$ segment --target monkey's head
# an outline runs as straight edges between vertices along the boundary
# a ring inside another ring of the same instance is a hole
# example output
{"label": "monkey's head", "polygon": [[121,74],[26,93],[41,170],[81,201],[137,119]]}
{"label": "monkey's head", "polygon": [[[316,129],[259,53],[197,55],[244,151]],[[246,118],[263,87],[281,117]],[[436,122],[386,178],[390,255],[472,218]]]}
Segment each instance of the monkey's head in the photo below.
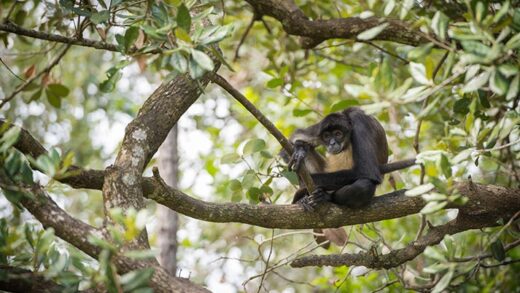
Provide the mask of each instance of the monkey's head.
{"label": "monkey's head", "polygon": [[333,154],[337,154],[348,148],[350,145],[350,138],[352,129],[352,125],[350,120],[346,116],[341,113],[333,113],[326,116],[322,121],[320,125],[319,132],[319,137],[320,141],[326,148],[328,153]]}

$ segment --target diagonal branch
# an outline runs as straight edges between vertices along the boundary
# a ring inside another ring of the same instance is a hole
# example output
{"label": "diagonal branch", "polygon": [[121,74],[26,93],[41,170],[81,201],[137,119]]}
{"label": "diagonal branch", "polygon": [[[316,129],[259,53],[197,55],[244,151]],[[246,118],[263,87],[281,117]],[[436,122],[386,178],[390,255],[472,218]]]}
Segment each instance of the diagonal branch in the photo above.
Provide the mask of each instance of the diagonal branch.
{"label": "diagonal branch", "polygon": [[372,40],[380,40],[391,41],[414,46],[428,42],[428,39],[405,23],[399,20],[391,19],[382,19],[375,17],[364,18],[356,17],[340,18],[324,20],[310,20],[296,4],[293,0],[246,0],[253,8],[258,15],[265,15],[273,17],[281,23],[285,31],[290,34],[305,37],[302,43],[304,48],[312,48],[323,41],[334,38],[351,39],[355,39],[357,35],[371,28],[387,23],[387,27]]}
{"label": "diagonal branch", "polygon": [[[263,115],[251,102],[221,76],[215,73],[210,75],[210,80],[220,86],[225,90],[239,102],[279,141],[279,142],[288,154],[291,155],[293,152],[293,146],[268,118]],[[314,190],[314,184],[309,172],[304,165],[299,171],[300,178],[302,178],[304,184],[308,191],[311,192]]]}
{"label": "diagonal branch", "polygon": [[5,189],[6,186],[15,186],[31,194],[35,194],[35,198],[25,197],[19,202],[42,224],[44,228],[51,227],[55,230],[55,234],[62,239],[70,243],[89,255],[96,258],[100,251],[99,248],[88,242],[88,235],[100,235],[101,231],[81,221],[74,218],[56,204],[45,192],[40,186],[36,185],[30,187],[23,187],[16,184],[0,169],[0,181]]}

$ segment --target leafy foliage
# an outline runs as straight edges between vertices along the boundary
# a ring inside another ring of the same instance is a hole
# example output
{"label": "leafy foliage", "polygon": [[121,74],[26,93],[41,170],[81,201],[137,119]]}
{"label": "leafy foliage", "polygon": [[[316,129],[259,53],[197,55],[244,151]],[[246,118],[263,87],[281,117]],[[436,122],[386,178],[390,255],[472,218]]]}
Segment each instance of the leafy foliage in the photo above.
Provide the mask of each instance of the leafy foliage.
{"label": "leafy foliage", "polygon": [[[0,185],[6,200],[0,203],[0,264],[30,268],[74,292],[101,283],[111,292],[146,292],[152,271],[145,269],[118,276],[113,259],[121,247],[136,238],[146,223],[145,211],[111,210],[110,239],[90,238],[102,251],[95,261],[55,237],[52,229],[44,229],[28,220],[19,202],[34,199],[35,195],[20,187],[40,184],[71,214],[95,226],[102,226],[104,205],[98,192],[69,189],[53,180],[66,177],[72,163],[91,168],[103,168],[112,163],[122,131],[154,88],[181,73],[197,79],[215,68],[217,60],[233,70],[228,79],[285,134],[321,119],[324,115],[358,105],[385,125],[393,161],[415,155],[424,166],[424,178],[419,166],[400,172],[395,181],[398,188],[408,188],[407,196],[419,196],[428,202],[420,213],[432,224],[442,224],[453,218],[453,212],[442,209],[450,203],[464,204],[466,200],[454,187],[456,182],[470,178],[475,182],[519,188],[520,9],[517,1],[412,1],[379,0],[361,1],[297,1],[297,5],[313,20],[343,17],[380,18],[378,25],[357,35],[353,40],[326,40],[313,49],[303,50],[299,38],[287,34],[280,23],[268,17],[254,23],[242,44],[241,40],[253,15],[244,1],[130,1],[2,1],[0,16],[26,28],[114,44],[116,53],[72,46],[58,66],[35,80],[3,109],[2,116],[32,131],[51,151],[37,158],[28,157],[13,148],[21,132],[17,127],[0,129],[0,166],[11,182]],[[362,267],[318,268],[299,270],[280,265],[287,259],[306,252],[312,236],[303,234],[275,235],[270,265],[275,268],[267,273],[263,287],[280,291],[292,286],[297,292],[314,290],[352,292],[384,289],[392,291],[421,287],[434,291],[495,291],[512,292],[518,288],[519,264],[503,265],[520,257],[518,248],[507,246],[518,239],[518,223],[501,223],[503,227],[446,236],[439,246],[428,247],[420,257],[397,269],[376,271]],[[215,202],[289,203],[298,177],[280,162],[278,144],[244,109],[211,85],[180,122],[182,190]],[[252,275],[263,274],[272,231],[244,225],[201,223],[184,220],[186,227],[180,230],[180,263],[195,282],[207,284],[216,291],[257,291],[259,277],[242,286]],[[346,228],[351,242],[342,251],[352,252],[367,251],[382,254],[414,241],[421,219],[417,216]],[[2,59],[15,73],[28,79],[42,70],[61,47],[50,42],[0,32],[0,38],[9,52]],[[377,40],[391,20],[401,20],[427,40],[416,47]],[[0,78],[0,97],[5,97],[24,82],[6,72]],[[136,259],[153,257],[153,251],[128,251],[125,255]],[[386,181],[377,193],[393,190]],[[419,145],[414,149],[416,134]]]}

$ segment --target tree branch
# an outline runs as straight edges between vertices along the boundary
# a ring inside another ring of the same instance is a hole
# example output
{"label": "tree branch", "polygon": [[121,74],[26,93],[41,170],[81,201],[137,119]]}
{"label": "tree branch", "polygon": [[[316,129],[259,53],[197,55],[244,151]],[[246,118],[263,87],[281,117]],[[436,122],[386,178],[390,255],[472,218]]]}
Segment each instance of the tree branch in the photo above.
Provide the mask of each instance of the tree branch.
{"label": "tree branch", "polygon": [[399,20],[391,19],[381,19],[374,17],[364,18],[356,17],[342,18],[323,20],[310,20],[294,2],[293,0],[246,0],[253,8],[256,14],[270,16],[276,19],[282,24],[285,31],[290,34],[305,37],[302,41],[303,48],[312,48],[326,40],[335,38],[354,39],[362,32],[386,22],[389,25],[373,39],[391,41],[414,46],[428,42],[428,40],[405,23]]}
{"label": "tree branch", "polygon": [[[290,156],[293,152],[293,146],[268,118],[263,115],[251,102],[221,76],[215,73],[209,76],[210,80],[220,86],[225,90],[239,102],[262,124],[278,141]],[[305,166],[302,166],[299,171],[299,175],[308,191],[311,192],[314,190],[314,184],[309,172]]]}
{"label": "tree branch", "polygon": [[[312,228],[330,228],[372,222],[388,219],[397,218],[418,213],[424,207],[425,203],[420,197],[406,197],[403,190],[376,197],[368,207],[360,210],[353,210],[332,204],[323,204],[314,212],[306,212],[298,205],[253,205],[237,203],[228,203],[224,204],[205,202],[191,197],[164,184],[158,174],[154,174],[154,178],[143,177],[141,184],[143,195],[180,213],[201,220],[213,222],[236,222],[271,228],[303,229]],[[520,190],[491,185],[482,185],[470,183],[462,183],[458,185],[459,191],[471,200],[462,207],[457,207],[451,204],[445,208],[458,208],[466,214],[478,217],[489,215],[493,218],[505,217],[509,214],[513,214],[520,209]],[[104,179],[104,172],[96,170],[84,170],[78,167],[73,166],[74,174],[66,178],[56,178],[61,182],[70,185],[75,188],[86,188],[100,190]],[[22,130],[18,141],[14,146],[23,153],[31,155],[35,157],[46,152],[44,148],[26,131]],[[0,127],[4,123],[0,119]]]}
{"label": "tree branch", "polygon": [[[30,30],[17,25],[9,21],[0,24],[0,31],[3,31],[19,35],[54,42],[62,43],[72,45],[87,47],[109,51],[117,52],[121,52],[117,45],[83,38],[80,39],[42,32],[34,30]],[[133,47],[128,51],[128,55],[129,54],[137,53],[139,49]],[[159,49],[155,49],[145,53],[152,54],[160,53],[162,51]]]}
{"label": "tree branch", "polygon": [[0,169],[0,182],[5,186],[10,186],[17,187],[28,193],[35,195],[35,198],[24,197],[20,202],[43,226],[44,228],[51,227],[55,230],[55,234],[62,239],[70,243],[92,257],[96,258],[100,251],[99,248],[88,242],[88,235],[101,235],[101,231],[81,221],[74,218],[56,204],[44,191],[41,187],[35,184],[33,186],[27,187],[16,184]]}
{"label": "tree branch", "polygon": [[441,242],[445,235],[450,235],[465,231],[470,229],[474,229],[499,225],[495,222],[487,222],[479,223],[478,221],[464,220],[460,217],[443,225],[432,227],[428,233],[401,249],[393,250],[388,253],[383,255],[375,254],[371,251],[358,253],[354,254],[350,253],[325,255],[315,255],[298,258],[291,263],[291,267],[322,266],[363,266],[375,269],[388,269],[393,268],[413,259],[419,255],[429,246],[437,244]]}

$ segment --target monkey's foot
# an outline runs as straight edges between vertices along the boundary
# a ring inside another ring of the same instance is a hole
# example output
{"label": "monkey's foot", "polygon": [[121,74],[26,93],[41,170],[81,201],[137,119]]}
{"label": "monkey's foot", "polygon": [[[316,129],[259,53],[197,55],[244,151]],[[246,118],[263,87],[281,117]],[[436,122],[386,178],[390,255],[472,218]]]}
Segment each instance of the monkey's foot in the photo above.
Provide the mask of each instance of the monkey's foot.
{"label": "monkey's foot", "polygon": [[304,197],[300,200],[297,202],[307,211],[313,211],[319,203],[326,202],[331,200],[331,198],[330,194],[326,192],[323,188],[318,187],[309,195]]}

